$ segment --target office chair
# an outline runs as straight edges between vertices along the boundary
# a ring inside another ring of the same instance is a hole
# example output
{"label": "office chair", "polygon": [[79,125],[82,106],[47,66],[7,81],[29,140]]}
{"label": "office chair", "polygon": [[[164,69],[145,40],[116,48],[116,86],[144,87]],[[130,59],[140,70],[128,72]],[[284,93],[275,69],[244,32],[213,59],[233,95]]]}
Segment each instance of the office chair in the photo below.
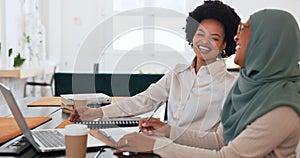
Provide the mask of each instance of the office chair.
{"label": "office chair", "polygon": [[51,95],[53,96],[53,87],[54,75],[56,70],[56,66],[54,66],[53,73],[51,77],[50,82],[41,82],[27,81],[24,86],[24,97],[26,97],[26,90],[27,86],[37,86],[46,87],[50,87],[51,91]]}

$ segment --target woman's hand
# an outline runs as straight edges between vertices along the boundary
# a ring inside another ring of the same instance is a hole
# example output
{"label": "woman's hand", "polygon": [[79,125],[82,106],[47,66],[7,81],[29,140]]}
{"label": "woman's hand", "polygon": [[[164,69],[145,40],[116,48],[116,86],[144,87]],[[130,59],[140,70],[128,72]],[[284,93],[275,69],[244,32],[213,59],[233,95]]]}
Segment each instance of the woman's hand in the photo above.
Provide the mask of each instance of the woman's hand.
{"label": "woman's hand", "polygon": [[147,135],[152,135],[164,137],[169,137],[170,129],[170,125],[167,124],[162,122],[159,119],[155,118],[151,118],[149,121],[148,118],[142,118],[139,123],[139,127],[143,133],[145,133]]}
{"label": "woman's hand", "polygon": [[90,121],[94,120],[98,118],[102,118],[103,117],[103,113],[101,109],[102,108],[90,108],[86,106],[82,106],[75,108],[71,114],[70,119],[69,117],[69,121],[73,122],[84,121]]}
{"label": "woman's hand", "polygon": [[74,108],[69,118],[69,121],[72,122],[78,122],[83,121],[80,119],[80,115],[79,115],[77,110],[75,109]]}
{"label": "woman's hand", "polygon": [[120,153],[126,151],[132,152],[149,153],[153,153],[153,149],[155,141],[155,140],[147,136],[134,132],[135,133],[131,133],[124,136],[117,142],[117,146],[118,150],[115,150],[114,153]]}

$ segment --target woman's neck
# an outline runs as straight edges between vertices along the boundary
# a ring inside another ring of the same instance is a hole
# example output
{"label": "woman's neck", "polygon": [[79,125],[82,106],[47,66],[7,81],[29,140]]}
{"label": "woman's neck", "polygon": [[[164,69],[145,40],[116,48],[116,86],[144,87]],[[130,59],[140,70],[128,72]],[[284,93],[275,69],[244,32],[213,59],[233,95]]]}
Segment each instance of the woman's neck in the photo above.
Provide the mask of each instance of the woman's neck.
{"label": "woman's neck", "polygon": [[205,66],[212,63],[216,61],[216,59],[210,60],[205,60],[197,58],[196,59],[194,65],[195,71],[196,75],[199,70],[201,66]]}

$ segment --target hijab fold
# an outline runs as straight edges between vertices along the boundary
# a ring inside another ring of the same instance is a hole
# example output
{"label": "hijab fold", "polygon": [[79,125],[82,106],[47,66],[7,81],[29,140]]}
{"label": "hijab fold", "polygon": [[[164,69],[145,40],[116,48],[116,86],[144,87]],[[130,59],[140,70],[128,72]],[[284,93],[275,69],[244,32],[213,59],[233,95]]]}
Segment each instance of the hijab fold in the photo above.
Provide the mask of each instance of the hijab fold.
{"label": "hijab fold", "polygon": [[292,15],[282,10],[266,9],[257,12],[251,15],[249,20],[250,24],[251,35],[246,52],[245,63],[245,68],[240,69],[240,76],[230,92],[224,104],[222,115],[222,122],[224,130],[224,138],[225,144],[237,137],[246,127],[258,118],[267,113],[280,106],[287,106],[295,110],[300,116],[300,68],[298,63],[300,59],[300,37],[299,28],[296,21]]}

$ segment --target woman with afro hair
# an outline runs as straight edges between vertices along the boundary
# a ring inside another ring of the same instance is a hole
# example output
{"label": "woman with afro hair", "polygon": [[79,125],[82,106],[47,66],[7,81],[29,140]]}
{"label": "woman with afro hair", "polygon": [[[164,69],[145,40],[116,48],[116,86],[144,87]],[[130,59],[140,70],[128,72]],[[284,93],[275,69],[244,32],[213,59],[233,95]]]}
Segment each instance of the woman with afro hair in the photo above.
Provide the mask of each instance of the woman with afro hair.
{"label": "woman with afro hair", "polygon": [[91,120],[102,118],[133,116],[153,111],[158,106],[162,103],[168,102],[167,107],[168,124],[175,126],[200,130],[203,131],[215,131],[220,121],[222,106],[225,99],[235,80],[235,77],[228,73],[224,62],[218,58],[228,56],[234,53],[235,43],[233,39],[241,18],[236,13],[234,9],[220,1],[205,1],[204,4],[197,7],[188,15],[185,29],[186,31],[186,39],[191,46],[195,53],[195,57],[191,64],[177,64],[174,69],[166,74],[156,83],[151,85],[143,92],[124,100],[119,101],[105,107],[97,108],[80,107],[74,111],[70,118],[70,121]]}

